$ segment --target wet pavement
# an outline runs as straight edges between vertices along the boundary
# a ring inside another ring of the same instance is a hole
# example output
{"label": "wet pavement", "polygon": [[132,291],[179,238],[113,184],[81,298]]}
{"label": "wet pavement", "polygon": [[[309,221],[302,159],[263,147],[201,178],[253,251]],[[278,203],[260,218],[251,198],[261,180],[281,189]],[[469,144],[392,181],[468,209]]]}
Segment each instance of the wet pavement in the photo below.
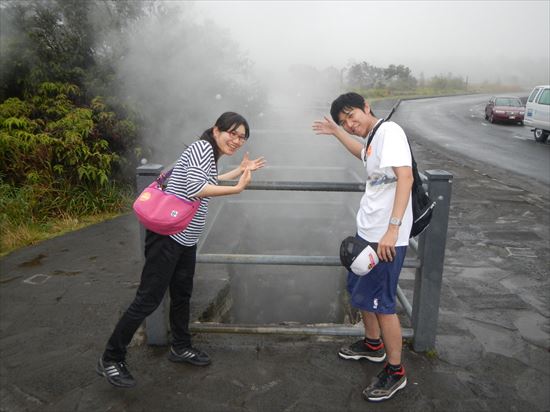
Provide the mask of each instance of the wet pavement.
{"label": "wet pavement", "polygon": [[[351,343],[355,338],[258,335],[196,334],[193,343],[211,354],[214,363],[204,368],[172,363],[166,359],[166,347],[149,347],[141,330],[129,348],[128,363],[139,384],[133,390],[116,389],[94,373],[95,364],[116,321],[132,299],[138,283],[141,266],[139,231],[135,218],[130,214],[16,251],[0,260],[0,411],[369,411],[550,411],[550,359],[549,200],[547,193],[524,190],[517,179],[479,171],[466,160],[451,156],[430,143],[414,138],[415,157],[423,169],[444,169],[454,175],[436,350],[430,353],[415,353],[407,344],[402,352],[410,384],[393,399],[381,404],[366,403],[360,393],[379,369],[379,364],[340,360],[336,353],[340,345]],[[225,266],[199,264],[197,268],[192,316],[195,320],[208,318],[226,302],[220,294],[226,293],[231,278]],[[320,160],[323,167],[341,166],[346,156],[328,141],[316,149],[328,155]],[[293,172],[277,169],[276,165],[304,159],[275,153],[268,157],[271,167],[262,177]],[[410,298],[414,278],[405,270],[400,285]],[[327,234],[341,239],[338,226]],[[298,229],[308,232],[307,221]],[[212,228],[213,243],[219,239]]]}

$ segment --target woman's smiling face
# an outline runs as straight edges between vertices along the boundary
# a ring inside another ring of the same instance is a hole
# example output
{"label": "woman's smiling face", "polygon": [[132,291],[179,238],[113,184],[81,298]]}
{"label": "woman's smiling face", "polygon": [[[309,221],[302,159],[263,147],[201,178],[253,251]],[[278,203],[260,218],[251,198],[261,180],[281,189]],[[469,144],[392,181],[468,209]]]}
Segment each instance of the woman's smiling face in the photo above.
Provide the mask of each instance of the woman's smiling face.
{"label": "woman's smiling face", "polygon": [[214,127],[214,137],[219,149],[220,153],[226,155],[230,156],[234,154],[237,150],[241,148],[244,143],[247,139],[246,135],[246,131],[244,125],[240,125],[234,129],[233,125],[228,131],[221,131],[216,127]]}

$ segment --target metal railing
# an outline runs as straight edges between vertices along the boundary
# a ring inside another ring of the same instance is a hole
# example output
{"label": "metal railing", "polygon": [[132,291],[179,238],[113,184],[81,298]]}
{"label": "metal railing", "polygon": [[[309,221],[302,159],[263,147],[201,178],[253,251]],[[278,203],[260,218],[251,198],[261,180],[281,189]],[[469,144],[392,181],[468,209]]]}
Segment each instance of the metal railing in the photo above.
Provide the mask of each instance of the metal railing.
{"label": "metal railing", "polygon": [[[440,170],[427,170],[424,176],[426,185],[431,197],[437,201],[430,226],[416,239],[411,239],[410,246],[417,253],[417,258],[405,258],[404,268],[415,268],[414,292],[412,306],[398,285],[397,296],[411,322],[412,328],[403,328],[403,337],[413,338],[413,348],[419,352],[434,349],[436,334],[450,203],[452,179],[451,173]],[[257,333],[334,335],[361,336],[364,332],[362,328],[334,325],[329,326],[311,325],[290,326],[274,325],[238,325],[203,323],[191,323],[192,332],[225,333]],[[242,254],[198,254],[197,263],[224,264],[293,265],[322,266],[342,266],[338,256],[259,255]],[[275,190],[341,192],[363,192],[366,186],[361,183],[287,182],[252,182],[246,190]],[[146,319],[146,331],[149,345],[166,345],[168,341],[166,297],[160,307]],[[137,185],[138,193],[155,179],[162,170],[162,165],[151,164],[137,167]],[[144,229],[141,227],[142,245],[144,240]],[[222,182],[219,184],[233,184],[230,182]]]}

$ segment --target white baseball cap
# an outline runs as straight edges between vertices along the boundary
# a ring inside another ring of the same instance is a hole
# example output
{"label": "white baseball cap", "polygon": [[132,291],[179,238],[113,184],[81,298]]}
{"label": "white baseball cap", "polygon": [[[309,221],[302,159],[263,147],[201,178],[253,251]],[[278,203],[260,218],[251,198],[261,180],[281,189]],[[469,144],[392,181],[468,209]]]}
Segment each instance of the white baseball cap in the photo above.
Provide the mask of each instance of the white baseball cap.
{"label": "white baseball cap", "polygon": [[342,242],[340,249],[340,259],[342,264],[350,271],[359,276],[363,276],[369,273],[379,261],[376,251],[377,247],[377,243],[370,243],[361,238],[350,236],[345,239]]}

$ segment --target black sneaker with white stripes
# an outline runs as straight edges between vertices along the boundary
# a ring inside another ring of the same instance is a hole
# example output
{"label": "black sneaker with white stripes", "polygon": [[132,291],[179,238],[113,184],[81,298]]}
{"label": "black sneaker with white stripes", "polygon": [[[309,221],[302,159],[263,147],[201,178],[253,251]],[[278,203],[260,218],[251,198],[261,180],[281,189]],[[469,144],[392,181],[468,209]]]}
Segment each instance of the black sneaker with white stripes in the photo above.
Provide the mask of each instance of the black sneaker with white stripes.
{"label": "black sneaker with white stripes", "polygon": [[360,360],[361,359],[367,359],[370,361],[378,363],[384,361],[386,357],[385,348],[384,350],[384,345],[381,341],[379,345],[372,345],[367,342],[366,339],[361,339],[350,345],[340,348],[338,354],[341,358],[346,359]]}
{"label": "black sneaker with white stripes", "polygon": [[208,354],[198,349],[191,347],[185,348],[178,350],[171,346],[168,358],[169,360],[175,362],[184,362],[189,363],[193,365],[200,366],[206,366],[210,364],[211,360]]}
{"label": "black sneaker with white stripes", "polygon": [[107,381],[114,386],[122,388],[130,388],[135,386],[136,382],[135,380],[129,371],[125,362],[111,362],[105,361],[100,357],[97,364],[96,368],[96,372],[101,376],[106,377]]}
{"label": "black sneaker with white stripes", "polygon": [[363,390],[362,394],[365,399],[372,402],[378,402],[387,400],[392,398],[396,393],[407,385],[407,379],[405,371],[403,367],[398,371],[391,371],[387,364],[382,371],[374,378],[369,386]]}

